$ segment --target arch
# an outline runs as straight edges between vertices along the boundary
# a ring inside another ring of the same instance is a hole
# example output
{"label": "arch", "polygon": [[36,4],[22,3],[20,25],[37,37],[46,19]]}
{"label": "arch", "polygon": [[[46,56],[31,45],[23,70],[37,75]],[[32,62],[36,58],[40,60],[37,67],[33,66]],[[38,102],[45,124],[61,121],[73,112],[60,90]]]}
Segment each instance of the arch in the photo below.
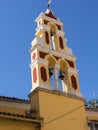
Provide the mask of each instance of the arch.
{"label": "arch", "polygon": [[59,60],[58,61],[60,67],[60,71],[63,73],[64,77],[64,80],[62,81],[66,82],[64,81],[68,82],[69,81],[68,74],[68,63],[64,60],[61,59]]}
{"label": "arch", "polygon": [[63,70],[68,70],[68,66],[69,66],[67,62],[66,61],[66,60],[59,59],[58,62],[59,66],[60,64],[60,69]]}
{"label": "arch", "polygon": [[77,81],[75,76],[73,74],[71,77],[71,81],[72,87],[76,90],[78,88],[77,85]]}
{"label": "arch", "polygon": [[56,60],[53,56],[47,55],[46,54],[45,58],[48,62],[48,65],[52,67],[55,66],[56,62]]}
{"label": "arch", "polygon": [[60,59],[59,58],[58,63],[60,67],[60,71],[59,69],[61,75],[59,75],[60,77],[59,78],[61,82],[62,80],[62,89],[64,92],[68,92],[69,82],[68,68],[68,63],[64,60]]}
{"label": "arch", "polygon": [[55,76],[55,65],[57,64],[56,59],[52,56],[48,55],[44,58],[48,61],[48,71],[50,83],[51,88],[54,90],[56,90]]}
{"label": "arch", "polygon": [[46,25],[50,26],[50,30],[55,30],[56,31],[58,29],[56,25],[54,23],[48,22],[48,24]]}
{"label": "arch", "polygon": [[54,24],[50,22],[49,21],[48,25],[50,28],[50,40],[52,48],[54,51],[56,49],[57,37],[56,30],[57,32],[57,26]]}

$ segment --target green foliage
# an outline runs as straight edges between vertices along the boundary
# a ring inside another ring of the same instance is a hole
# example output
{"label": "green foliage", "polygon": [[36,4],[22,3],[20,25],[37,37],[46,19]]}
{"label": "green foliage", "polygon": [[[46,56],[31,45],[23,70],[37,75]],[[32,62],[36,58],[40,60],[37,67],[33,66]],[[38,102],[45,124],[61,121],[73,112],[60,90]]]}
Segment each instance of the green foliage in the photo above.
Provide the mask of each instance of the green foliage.
{"label": "green foliage", "polygon": [[89,101],[85,101],[85,105],[87,109],[93,109],[98,110],[98,100],[97,99],[93,99]]}

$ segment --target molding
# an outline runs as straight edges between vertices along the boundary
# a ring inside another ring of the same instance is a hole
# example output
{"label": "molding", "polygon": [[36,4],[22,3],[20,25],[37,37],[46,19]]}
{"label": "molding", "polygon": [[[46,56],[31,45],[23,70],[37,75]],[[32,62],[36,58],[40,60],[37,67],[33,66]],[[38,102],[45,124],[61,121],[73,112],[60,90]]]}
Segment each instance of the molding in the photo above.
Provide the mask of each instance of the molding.
{"label": "molding", "polygon": [[37,83],[37,85],[33,88],[32,86],[31,92],[35,91],[37,88],[43,88],[48,90],[52,90],[52,89],[49,84],[48,86],[46,83]]}
{"label": "molding", "polygon": [[53,49],[49,46],[47,46],[43,44],[44,42],[43,37],[39,37],[41,38],[36,38],[32,41],[31,45],[32,43],[32,49],[31,47],[30,52],[31,54],[33,50],[38,49],[42,51],[45,51],[52,54],[53,55],[57,55],[58,57],[58,53],[60,57],[69,59],[73,61],[77,60],[75,59],[77,58],[73,55],[72,54],[72,50],[71,49],[67,47],[67,48],[66,52],[63,52],[59,50],[58,51],[56,50],[51,50]]}
{"label": "molding", "polygon": [[51,90],[45,88],[41,88],[39,87],[37,88],[29,94],[29,98],[31,98],[34,94],[39,92],[40,91],[53,94],[60,96],[63,96],[75,99],[84,101],[85,100],[83,96],[82,97],[80,93],[79,95],[81,96],[77,96],[78,94],[77,95],[74,93],[75,94],[62,92],[61,91]]}
{"label": "molding", "polygon": [[23,117],[16,117],[12,115],[6,115],[0,114],[0,117],[3,118],[15,120],[17,121],[18,120],[28,122],[26,121],[33,123],[31,122],[38,123],[43,123],[43,120],[34,119],[30,118],[26,118],[25,116]]}
{"label": "molding", "polygon": [[45,19],[50,22],[53,22],[57,24],[62,26],[63,24],[60,20],[60,19],[56,17],[58,19],[56,20],[47,16],[45,16],[45,13],[41,13],[35,20],[35,22],[39,22],[38,21],[40,18]]}
{"label": "molding", "polygon": [[59,35],[64,36],[65,32],[60,30],[58,30],[55,32]]}
{"label": "molding", "polygon": [[[67,52],[56,51],[58,50],[53,50],[49,47],[44,45],[45,44],[39,45],[41,44],[37,44],[37,49],[40,49],[38,50],[43,51],[49,53],[53,55],[57,55],[57,57],[59,53],[59,57],[64,58],[68,58],[70,60],[75,61],[76,59],[76,57],[74,55],[66,53]],[[50,49],[50,50],[49,51],[49,49]]]}
{"label": "molding", "polygon": [[48,65],[48,61],[44,59],[40,58],[37,58],[37,62],[45,65]]}
{"label": "molding", "polygon": [[46,30],[50,31],[50,27],[47,25],[44,24],[40,25],[40,26],[36,28],[36,31],[42,30],[46,29]]}
{"label": "molding", "polygon": [[31,61],[30,67],[33,68],[36,64],[40,63],[46,65],[48,65],[48,61],[44,59],[40,58],[37,58],[37,59],[32,62]]}
{"label": "molding", "polygon": [[83,95],[81,93],[73,91],[69,91],[66,93],[73,95],[73,96],[82,97],[83,99]]}
{"label": "molding", "polygon": [[70,67],[68,69],[69,72],[76,74],[78,74],[78,70]]}

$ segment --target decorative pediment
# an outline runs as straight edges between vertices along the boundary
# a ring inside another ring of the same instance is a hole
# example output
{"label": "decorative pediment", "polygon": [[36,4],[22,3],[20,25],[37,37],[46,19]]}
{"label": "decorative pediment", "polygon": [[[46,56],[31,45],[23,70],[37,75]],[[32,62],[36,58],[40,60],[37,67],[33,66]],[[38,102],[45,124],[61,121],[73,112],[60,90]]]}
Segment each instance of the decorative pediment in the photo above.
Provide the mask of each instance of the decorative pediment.
{"label": "decorative pediment", "polygon": [[57,20],[57,19],[53,14],[53,13],[50,9],[49,12],[46,12],[45,15],[49,17]]}

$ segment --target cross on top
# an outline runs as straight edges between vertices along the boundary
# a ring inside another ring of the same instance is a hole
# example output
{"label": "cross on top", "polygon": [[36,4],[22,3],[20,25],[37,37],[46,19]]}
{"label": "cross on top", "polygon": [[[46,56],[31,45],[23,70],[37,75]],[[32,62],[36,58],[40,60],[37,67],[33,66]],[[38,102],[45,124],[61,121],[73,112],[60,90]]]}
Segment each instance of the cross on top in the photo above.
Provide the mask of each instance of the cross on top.
{"label": "cross on top", "polygon": [[47,8],[49,8],[52,1],[53,0],[48,0]]}

